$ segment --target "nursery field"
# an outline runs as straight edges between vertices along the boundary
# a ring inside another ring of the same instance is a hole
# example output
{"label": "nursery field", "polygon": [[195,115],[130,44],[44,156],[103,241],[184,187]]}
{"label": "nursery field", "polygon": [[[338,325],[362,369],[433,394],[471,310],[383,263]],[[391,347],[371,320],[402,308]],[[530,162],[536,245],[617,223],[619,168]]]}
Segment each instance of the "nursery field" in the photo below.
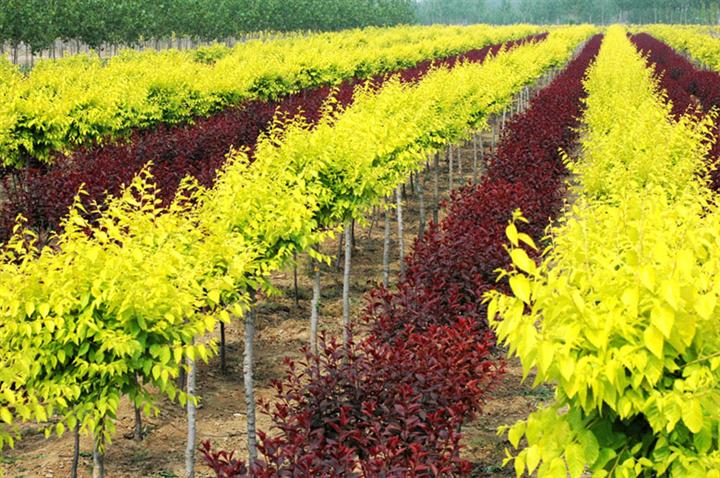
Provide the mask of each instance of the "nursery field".
{"label": "nursery field", "polygon": [[626,26],[472,25],[375,28],[254,40],[237,45],[122,53],[108,60],[86,54],[39,62],[29,73],[0,61],[0,476],[25,477],[552,477],[720,477],[720,175],[719,171],[720,41],[709,27],[664,25]]}

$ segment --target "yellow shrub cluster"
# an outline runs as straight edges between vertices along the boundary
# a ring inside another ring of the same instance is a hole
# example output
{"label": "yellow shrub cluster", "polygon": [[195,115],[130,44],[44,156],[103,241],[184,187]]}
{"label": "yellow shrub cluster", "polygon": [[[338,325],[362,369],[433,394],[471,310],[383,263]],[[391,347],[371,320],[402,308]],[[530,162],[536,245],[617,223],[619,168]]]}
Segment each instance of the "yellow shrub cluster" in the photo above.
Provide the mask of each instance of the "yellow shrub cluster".
{"label": "yellow shrub cluster", "polygon": [[[676,477],[720,477],[720,307],[720,206],[706,185],[707,170],[704,161],[711,118],[674,120],[667,102],[652,79],[652,73],[620,27],[611,27],[585,85],[588,93],[579,159],[568,162],[574,175],[573,202],[549,233],[551,244],[538,267],[521,253],[512,254],[514,268],[502,274],[509,277],[512,295],[492,294],[488,313],[501,341],[521,360],[526,373],[537,371],[536,381],[556,384],[555,402],[508,429],[510,441],[516,448],[524,436],[528,446],[513,457],[516,472],[537,471],[539,477],[582,476],[587,467],[597,477],[671,476]],[[518,248],[514,223],[507,234]]]}

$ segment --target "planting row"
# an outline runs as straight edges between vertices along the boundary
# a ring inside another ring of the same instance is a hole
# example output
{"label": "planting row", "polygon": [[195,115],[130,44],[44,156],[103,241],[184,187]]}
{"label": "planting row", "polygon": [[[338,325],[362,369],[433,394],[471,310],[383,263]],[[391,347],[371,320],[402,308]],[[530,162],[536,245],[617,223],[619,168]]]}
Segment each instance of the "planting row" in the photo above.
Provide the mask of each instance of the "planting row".
{"label": "planting row", "polygon": [[[675,52],[671,47],[646,34],[633,35],[632,40],[635,45],[643,54],[648,54],[647,59],[653,66],[661,87],[667,94],[672,103],[674,116],[678,118],[690,110],[695,110],[699,107],[698,113],[709,112],[714,108],[720,107],[720,73],[713,71],[698,69],[689,60]],[[720,142],[714,141],[708,156],[708,162],[713,165],[720,157]],[[712,181],[710,187],[716,191],[720,190],[720,171],[716,167],[710,171]],[[720,132],[720,119],[716,118],[711,134],[716,138]]]}
{"label": "planting row", "polygon": [[720,397],[720,337],[718,300],[720,263],[720,209],[707,183],[708,132],[711,119],[694,115],[677,118],[653,79],[653,72],[619,26],[611,28],[584,85],[588,93],[581,132],[581,157],[568,161],[576,180],[570,195],[575,199],[549,233],[552,242],[538,264],[528,260],[517,237],[516,221],[507,229],[513,265],[504,272],[511,291],[490,293],[488,317],[501,342],[521,360],[525,373],[536,372],[536,383],[552,383],[556,386],[554,402],[509,428],[508,438],[516,449],[524,438],[527,446],[513,458],[518,477],[524,470],[542,477],[581,476],[589,469],[594,476],[625,477],[645,476],[718,477],[720,468],[718,401]]}
{"label": "planting row", "polygon": [[[245,381],[250,431],[254,415],[252,387],[253,315],[247,308],[268,285],[268,274],[291,262],[295,252],[307,250],[316,258],[321,258],[310,248],[342,224],[360,216],[378,203],[424,163],[426,156],[446,144],[467,138],[473,131],[485,127],[488,115],[501,111],[520,90],[551,68],[565,63],[579,43],[593,33],[591,26],[555,29],[546,40],[503,52],[481,64],[469,63],[430,72],[416,85],[390,80],[377,92],[369,88],[356,94],[352,106],[342,111],[330,111],[313,127],[300,118],[271,131],[257,142],[252,166],[245,152],[232,153],[211,189],[201,188],[194,180],[185,181],[171,204],[164,207],[146,170],[89,221],[79,204],[72,208],[52,246],[37,250],[35,236],[19,229],[0,254],[0,356],[3,378],[0,382],[0,417],[8,426],[18,421],[46,422],[52,414],[58,419],[48,432],[61,434],[70,427],[94,435],[98,458],[111,434],[120,397],[128,396],[137,407],[151,409],[158,394],[184,401],[188,396],[174,384],[182,360],[189,362],[188,393],[193,395],[194,360],[205,359],[214,347],[195,341],[234,315],[245,315]],[[12,439],[12,429],[3,428],[2,439]],[[191,434],[188,445],[190,466],[194,452]],[[194,416],[194,399],[188,401],[189,417]]]}
{"label": "planting row", "polygon": [[720,71],[720,39],[710,33],[708,27],[654,25],[641,28],[664,41],[677,50],[691,56],[714,71]]}
{"label": "planting row", "polygon": [[[258,136],[272,125],[274,116],[287,118],[300,114],[312,125],[319,120],[328,97],[332,96],[338,107],[346,108],[352,103],[353,93],[365,80],[357,78],[344,81],[336,89],[328,86],[300,91],[277,101],[251,101],[238,108],[232,108],[188,125],[170,127],[162,125],[145,131],[136,131],[128,140],[117,144],[101,145],[82,148],[66,156],[59,157],[51,168],[38,167],[25,169],[1,179],[8,198],[0,205],[0,241],[9,238],[16,217],[21,213],[27,220],[26,226],[40,233],[55,229],[67,212],[81,185],[86,193],[81,200],[87,208],[94,201],[101,202],[106,194],[116,194],[146,165],[151,162],[154,180],[165,203],[171,201],[182,179],[189,175],[195,178],[205,187],[211,186],[217,171],[222,165],[231,146],[249,149],[251,154]],[[502,48],[499,43],[435,61],[426,60],[412,67],[395,72],[403,82],[417,82],[432,68],[442,66],[451,68],[459,62],[482,62],[488,54],[495,54]],[[544,34],[504,43],[504,48],[511,48],[527,41],[540,41]],[[373,88],[379,88],[389,77],[384,75],[370,79]]]}
{"label": "planting row", "polygon": [[455,27],[431,26],[357,30],[334,33],[290,37],[272,41],[253,40],[230,49],[220,46],[187,51],[176,50],[136,52],[129,50],[107,61],[84,55],[42,62],[26,77],[16,73],[0,86],[0,165],[22,168],[32,161],[52,163],[60,152],[67,152],[80,145],[109,140],[152,125],[183,123],[253,99],[272,100],[307,88],[337,84],[349,78],[363,78],[411,66],[427,59],[439,58],[539,32],[538,27],[526,26],[498,27],[483,26]]}
{"label": "planting row", "polygon": [[529,109],[510,122],[488,173],[477,186],[467,186],[453,195],[446,218],[438,225],[433,223],[407,258],[407,273],[396,289],[378,288],[372,294],[364,316],[373,328],[369,337],[344,349],[331,342],[323,345],[317,355],[308,353],[303,363],[291,363],[286,378],[277,383],[274,404],[265,408],[274,425],[269,435],[261,434],[262,458],[249,468],[226,452],[213,451],[209,443],[202,445],[207,464],[221,477],[259,476],[381,476],[463,476],[469,474],[473,466],[460,458],[459,427],[480,410],[482,400],[502,371],[502,363],[490,354],[493,342],[484,319],[483,293],[496,287],[493,269],[507,264],[503,248],[504,229],[517,206],[534,206],[535,238],[539,239],[547,219],[557,213],[562,203],[562,183],[565,172],[559,149],[572,147],[577,137],[574,131],[581,105],[583,74],[600,47],[601,37],[595,36],[556,79],[530,102]]}

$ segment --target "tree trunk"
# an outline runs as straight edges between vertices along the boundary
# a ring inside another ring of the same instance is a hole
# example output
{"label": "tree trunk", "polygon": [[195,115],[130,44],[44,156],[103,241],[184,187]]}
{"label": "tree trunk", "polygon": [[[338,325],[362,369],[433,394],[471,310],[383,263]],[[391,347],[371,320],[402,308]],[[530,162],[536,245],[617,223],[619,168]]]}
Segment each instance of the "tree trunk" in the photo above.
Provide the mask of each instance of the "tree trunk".
{"label": "tree trunk", "polygon": [[366,240],[370,240],[373,231],[378,218],[377,219],[378,214],[377,207],[373,206],[371,217],[371,222],[366,235]]}
{"label": "tree trunk", "polygon": [[102,447],[103,449],[104,439],[102,435],[100,437],[94,436],[93,439],[94,444],[93,451],[93,463],[92,478],[104,478],[104,450],[101,451]]}
{"label": "tree trunk", "polygon": [[405,269],[404,256],[405,258],[404,243],[403,233],[404,231],[403,227],[402,204],[402,198],[399,186],[396,190],[397,214],[398,240],[398,244],[400,260],[400,276],[401,280],[404,279],[405,273]]}
{"label": "tree trunk", "polygon": [[449,191],[452,191],[454,186],[453,167],[453,146],[449,144],[448,151],[448,177]]}
{"label": "tree trunk", "polygon": [[179,371],[177,381],[177,388],[180,389],[185,389],[186,385],[186,376],[185,361],[186,360],[182,359],[179,365]]}
{"label": "tree trunk", "polygon": [[321,290],[320,285],[320,263],[315,259],[311,259],[312,270],[313,274],[313,293],[311,301],[310,340],[310,349],[313,354],[317,353],[317,337],[318,333],[319,311],[320,296]]}
{"label": "tree trunk", "polygon": [[78,478],[78,471],[80,448],[80,425],[79,420],[74,429],[73,434],[74,438],[74,442],[73,455],[70,476],[72,478]]}
{"label": "tree trunk", "polygon": [[461,187],[464,184],[463,175],[462,159],[461,150],[461,146],[457,146],[455,150],[455,159],[457,163],[457,175],[459,179],[459,183]]}
{"label": "tree trunk", "polygon": [[226,351],[226,347],[225,324],[221,320],[220,325],[220,342],[221,340],[220,349],[220,367],[222,372],[227,372]]}
{"label": "tree trunk", "polygon": [[251,467],[257,459],[256,425],[255,416],[256,406],[254,394],[253,373],[254,337],[255,303],[255,290],[250,290],[250,308],[246,314],[245,323],[245,346],[243,367],[244,371],[244,375],[245,397],[247,409],[247,427],[248,449],[248,466]]}
{"label": "tree trunk", "polygon": [[417,175],[417,186],[419,205],[419,221],[418,236],[421,241],[424,236],[426,219],[425,203],[424,196],[424,170],[420,170]]}
{"label": "tree trunk", "polygon": [[389,285],[389,265],[390,245],[390,241],[391,221],[389,209],[387,206],[384,213],[384,232],[383,255],[383,285],[387,288]]}
{"label": "tree trunk", "polygon": [[293,265],[293,279],[294,299],[296,307],[300,306],[299,305],[299,301],[298,280],[297,255],[297,251],[293,251],[293,256],[294,260]]}
{"label": "tree trunk", "polygon": [[134,404],[135,425],[134,430],[133,439],[136,441],[142,441],[143,437],[142,426],[142,416],[140,408]]}
{"label": "tree trunk", "polygon": [[472,183],[473,185],[477,183],[477,174],[478,152],[478,134],[473,134],[473,152],[472,175]]}
{"label": "tree trunk", "polygon": [[531,88],[526,86],[526,96],[525,109],[527,109],[530,107],[531,93]]}
{"label": "tree trunk", "polygon": [[355,220],[353,219],[351,223],[351,237],[350,235],[351,241],[351,246],[353,249],[353,251],[356,247],[355,227]]}
{"label": "tree trunk", "polygon": [[344,261],[343,284],[343,341],[346,346],[349,344],[350,338],[350,276],[352,249],[352,241],[351,234],[352,228],[351,223],[347,223],[345,229],[345,252]]}
{"label": "tree trunk", "polygon": [[440,200],[439,195],[439,154],[440,153],[436,152],[434,157],[433,174],[433,220],[435,224],[439,224],[439,204]]}
{"label": "tree trunk", "polygon": [[195,402],[190,398],[194,398],[196,393],[196,365],[195,361],[188,358],[187,361],[188,366],[187,381],[187,386],[186,390],[188,397],[187,404],[187,441],[185,455],[185,464],[186,478],[195,478],[195,461],[196,439],[196,417],[197,411]]}
{"label": "tree trunk", "polygon": [[339,234],[338,241],[338,247],[335,262],[335,270],[338,271],[340,270],[340,266],[343,249],[343,244],[345,236],[344,234]]}

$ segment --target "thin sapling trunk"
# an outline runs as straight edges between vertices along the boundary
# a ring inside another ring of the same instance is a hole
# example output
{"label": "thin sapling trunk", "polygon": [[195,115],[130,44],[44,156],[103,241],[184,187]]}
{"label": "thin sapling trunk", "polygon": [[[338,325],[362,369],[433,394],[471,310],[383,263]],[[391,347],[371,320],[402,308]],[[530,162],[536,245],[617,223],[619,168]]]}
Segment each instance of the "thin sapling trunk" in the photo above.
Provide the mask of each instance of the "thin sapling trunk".
{"label": "thin sapling trunk", "polygon": [[390,246],[391,219],[390,214],[389,207],[386,207],[384,213],[384,231],[383,254],[383,284],[386,289],[389,285],[389,268]]}
{"label": "thin sapling trunk", "polygon": [[186,478],[195,478],[195,465],[196,433],[197,409],[194,399],[196,392],[196,365],[195,360],[187,359],[187,367],[188,365],[186,391],[188,398],[186,405],[187,413],[187,440],[185,454],[185,464]]}
{"label": "thin sapling trunk", "polygon": [[405,266],[404,259],[405,255],[404,246],[404,236],[403,238],[404,230],[402,208],[402,198],[400,188],[396,189],[397,213],[398,241],[399,254],[400,258],[400,274],[401,280],[405,275]]}
{"label": "thin sapling trunk", "polygon": [[313,277],[313,292],[311,302],[310,336],[310,349],[313,354],[317,353],[317,340],[319,316],[319,307],[321,290],[320,277],[320,264],[317,259],[311,258],[311,265]]}
{"label": "thin sapling trunk", "polygon": [[346,346],[349,344],[350,338],[350,299],[349,295],[350,289],[350,276],[352,249],[352,227],[351,223],[347,223],[345,229],[345,252],[344,261],[343,284],[343,341]]}
{"label": "thin sapling trunk", "polygon": [[244,376],[245,395],[247,410],[247,427],[248,449],[248,465],[251,466],[256,461],[257,457],[256,420],[255,418],[256,406],[254,394],[253,371],[254,354],[255,316],[256,315],[255,304],[256,293],[251,288],[250,293],[250,307],[246,314],[245,321],[245,346],[243,366]]}

